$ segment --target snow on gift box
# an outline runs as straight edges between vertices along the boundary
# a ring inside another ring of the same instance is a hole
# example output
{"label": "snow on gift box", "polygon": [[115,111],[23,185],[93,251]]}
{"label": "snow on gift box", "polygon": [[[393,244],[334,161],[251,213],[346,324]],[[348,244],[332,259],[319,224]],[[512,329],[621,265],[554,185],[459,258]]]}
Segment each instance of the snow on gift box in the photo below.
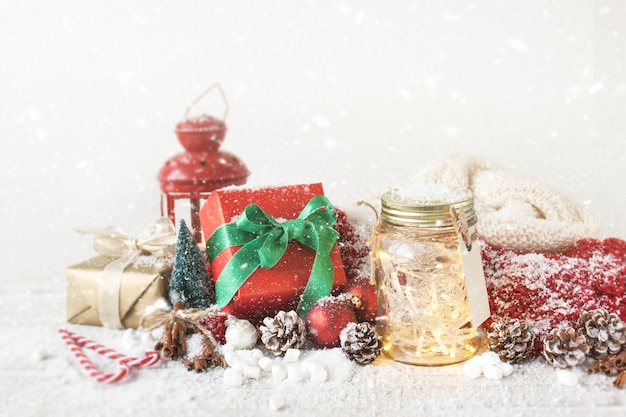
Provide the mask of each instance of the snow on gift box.
{"label": "snow on gift box", "polygon": [[217,190],[210,195],[200,212],[200,218],[205,236],[209,236],[207,243],[207,252],[216,286],[217,305],[224,311],[256,323],[281,311],[298,310],[299,314],[304,314],[312,304],[320,298],[339,290],[346,285],[346,275],[336,242],[339,234],[333,227],[336,220],[336,211],[324,196],[322,185],[318,183],[259,189],[237,189]]}
{"label": "snow on gift box", "polygon": [[176,239],[174,226],[168,218],[159,218],[156,222],[146,227],[147,238],[140,240],[128,237],[117,227],[77,229],[81,233],[96,235],[93,241],[94,249],[101,255],[68,267],[67,272],[67,319],[69,323],[99,325],[114,328],[138,328],[145,308],[159,299],[167,296],[169,281],[173,260],[174,246]]}

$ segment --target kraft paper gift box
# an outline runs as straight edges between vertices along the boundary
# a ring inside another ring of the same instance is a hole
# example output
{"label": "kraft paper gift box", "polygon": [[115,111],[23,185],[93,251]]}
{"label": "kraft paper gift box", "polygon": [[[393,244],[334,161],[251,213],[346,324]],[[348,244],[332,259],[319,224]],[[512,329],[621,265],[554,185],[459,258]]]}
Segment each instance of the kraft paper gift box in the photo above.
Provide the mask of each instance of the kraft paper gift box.
{"label": "kraft paper gift box", "polygon": [[81,233],[94,235],[93,246],[100,255],[67,268],[67,321],[76,324],[100,325],[113,328],[139,328],[145,308],[155,303],[159,299],[168,297],[169,285],[174,259],[176,236],[175,226],[169,218],[162,217],[146,226],[147,238],[140,240],[128,237],[116,226],[101,228],[85,228],[76,230]]}
{"label": "kraft paper gift box", "polygon": [[[142,255],[123,271],[119,285],[119,318],[123,328],[138,328],[145,308],[153,304],[161,298],[167,298],[172,265],[171,259],[168,263],[151,256]],[[98,256],[68,267],[67,272],[67,322],[76,324],[103,325],[100,315],[100,287],[106,266],[116,259],[108,257]]]}

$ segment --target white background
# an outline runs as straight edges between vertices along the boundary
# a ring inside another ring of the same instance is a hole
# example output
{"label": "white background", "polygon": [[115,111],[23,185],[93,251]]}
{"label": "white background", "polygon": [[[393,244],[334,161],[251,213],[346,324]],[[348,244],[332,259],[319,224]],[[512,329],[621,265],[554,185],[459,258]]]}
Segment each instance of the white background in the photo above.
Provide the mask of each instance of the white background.
{"label": "white background", "polygon": [[[73,227],[118,225],[135,236],[159,214],[159,189],[155,176],[164,161],[182,150],[172,131],[190,103],[212,83],[220,82],[229,99],[228,133],[222,149],[240,156],[251,170],[250,185],[274,185],[321,181],[334,203],[349,209],[354,202],[409,179],[424,165],[452,153],[471,152],[543,179],[590,209],[602,227],[602,235],[626,238],[624,167],[626,155],[626,2],[617,0],[345,2],[317,1],[15,1],[0,1],[0,214],[3,226],[1,246],[3,269],[12,278],[34,274],[63,282],[65,266],[91,256],[88,238],[73,233]],[[224,109],[217,96],[198,105],[196,110],[220,116]]]}

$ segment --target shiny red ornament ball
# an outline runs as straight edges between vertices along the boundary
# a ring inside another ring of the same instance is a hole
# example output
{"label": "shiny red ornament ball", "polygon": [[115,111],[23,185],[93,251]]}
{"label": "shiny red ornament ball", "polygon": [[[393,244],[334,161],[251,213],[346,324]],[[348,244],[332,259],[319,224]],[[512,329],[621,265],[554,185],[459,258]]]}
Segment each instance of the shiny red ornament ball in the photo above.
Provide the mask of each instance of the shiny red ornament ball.
{"label": "shiny red ornament ball", "polygon": [[359,277],[350,281],[344,290],[344,293],[348,293],[354,295],[360,302],[360,306],[356,307],[355,311],[358,322],[368,322],[374,325],[376,318],[376,303],[377,293],[376,286],[371,284],[369,278],[365,277]]}
{"label": "shiny red ornament ball", "polygon": [[310,338],[317,346],[324,348],[340,347],[340,333],[345,328],[348,323],[357,321],[354,305],[350,300],[342,296],[334,297],[329,296],[319,300],[312,306],[307,314],[306,319],[307,331]]}

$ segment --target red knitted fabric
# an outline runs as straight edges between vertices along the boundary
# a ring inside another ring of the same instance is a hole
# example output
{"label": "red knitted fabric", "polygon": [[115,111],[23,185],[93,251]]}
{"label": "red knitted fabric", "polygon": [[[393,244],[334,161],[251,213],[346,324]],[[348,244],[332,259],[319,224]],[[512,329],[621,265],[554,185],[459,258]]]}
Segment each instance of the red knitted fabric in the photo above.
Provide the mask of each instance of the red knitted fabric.
{"label": "red knitted fabric", "polygon": [[522,253],[483,244],[483,263],[491,309],[491,320],[509,316],[526,320],[537,333],[539,341],[552,329],[563,322],[573,326],[582,311],[603,308],[618,315],[621,319],[626,321],[626,242],[616,238],[609,238],[602,241],[591,239],[581,239],[569,250],[562,254],[532,253]]}

